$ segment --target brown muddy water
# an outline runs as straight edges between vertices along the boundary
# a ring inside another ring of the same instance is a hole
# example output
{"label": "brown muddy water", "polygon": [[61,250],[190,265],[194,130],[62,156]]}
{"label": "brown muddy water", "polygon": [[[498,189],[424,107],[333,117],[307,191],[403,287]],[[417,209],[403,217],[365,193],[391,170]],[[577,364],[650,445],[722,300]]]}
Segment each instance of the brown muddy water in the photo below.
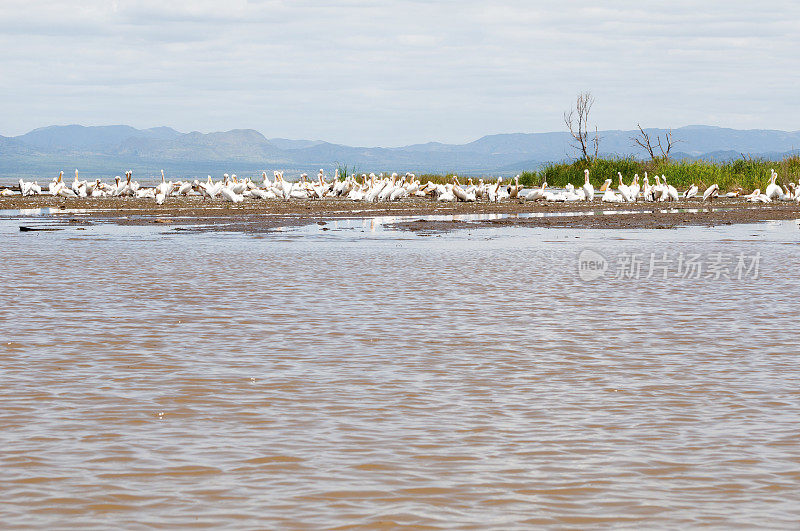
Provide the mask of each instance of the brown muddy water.
{"label": "brown muddy water", "polygon": [[[429,235],[392,230],[377,220],[348,220],[258,234],[186,233],[167,226],[57,225],[54,232],[19,232],[19,226],[48,227],[48,220],[6,215],[0,222],[3,287],[0,291],[0,521],[4,528],[212,527],[217,528],[458,528],[527,529],[533,526],[663,528],[706,526],[795,528],[800,517],[800,378],[797,313],[800,229],[795,221],[651,231],[498,227]],[[700,279],[647,273],[653,256],[664,262],[695,254],[704,268]],[[607,260],[607,273],[590,281],[580,279],[578,257],[588,249]],[[759,254],[758,270],[735,278],[736,257]],[[729,258],[728,278],[711,274],[717,255]],[[641,258],[641,271],[626,270],[627,257]]]}

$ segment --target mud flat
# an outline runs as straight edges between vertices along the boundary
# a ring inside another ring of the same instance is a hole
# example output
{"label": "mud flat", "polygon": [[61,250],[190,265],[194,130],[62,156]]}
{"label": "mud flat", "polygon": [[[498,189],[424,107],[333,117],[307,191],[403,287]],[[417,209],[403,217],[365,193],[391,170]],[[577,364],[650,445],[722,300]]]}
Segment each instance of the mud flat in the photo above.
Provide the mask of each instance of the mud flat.
{"label": "mud flat", "polygon": [[550,203],[513,201],[497,203],[439,203],[426,199],[410,199],[389,203],[373,203],[355,202],[343,199],[303,200],[253,200],[238,204],[204,201],[199,197],[170,198],[164,205],[156,205],[152,200],[123,198],[69,199],[47,196],[21,197],[0,197],[0,210],[6,215],[38,215],[51,217],[55,223],[76,224],[111,223],[122,225],[177,224],[198,231],[266,232],[279,227],[305,225],[339,219],[384,218],[384,225],[395,229],[419,232],[441,232],[471,228],[501,226],[636,229],[659,229],[693,225],[706,226],[747,223],[775,220],[800,219],[800,204],[793,202],[777,202],[769,204],[752,204],[740,199],[720,199],[711,203],[686,199],[675,203],[644,203],[610,204],[599,202]]}

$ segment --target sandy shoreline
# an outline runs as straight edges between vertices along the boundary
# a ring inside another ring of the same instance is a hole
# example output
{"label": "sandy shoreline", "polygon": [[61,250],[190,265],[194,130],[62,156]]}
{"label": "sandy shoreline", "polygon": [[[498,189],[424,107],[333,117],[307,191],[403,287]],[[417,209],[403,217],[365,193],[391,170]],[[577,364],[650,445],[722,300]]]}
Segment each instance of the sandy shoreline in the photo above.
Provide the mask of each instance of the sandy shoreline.
{"label": "sandy shoreline", "polygon": [[[359,219],[388,216],[401,217],[396,221],[387,220],[386,226],[419,232],[440,232],[468,228],[502,226],[600,228],[671,228],[680,226],[749,223],[772,220],[800,219],[800,204],[793,202],[777,202],[770,204],[752,204],[740,199],[720,199],[711,204],[696,200],[682,200],[676,203],[645,203],[611,204],[599,202],[550,203],[513,201],[497,203],[439,203],[426,199],[410,199],[389,203],[373,203],[355,202],[343,199],[303,200],[256,200],[238,204],[204,201],[199,197],[170,198],[164,205],[156,205],[152,200],[124,198],[70,199],[48,196],[20,197],[0,197],[0,210],[12,211],[45,208],[54,209],[49,213],[54,222],[74,224],[111,223],[122,225],[144,225],[156,223],[196,226],[196,231],[266,232],[279,227],[305,225],[339,219]],[[461,219],[423,219],[431,216],[466,216]],[[490,219],[480,219],[470,215],[498,215]]]}

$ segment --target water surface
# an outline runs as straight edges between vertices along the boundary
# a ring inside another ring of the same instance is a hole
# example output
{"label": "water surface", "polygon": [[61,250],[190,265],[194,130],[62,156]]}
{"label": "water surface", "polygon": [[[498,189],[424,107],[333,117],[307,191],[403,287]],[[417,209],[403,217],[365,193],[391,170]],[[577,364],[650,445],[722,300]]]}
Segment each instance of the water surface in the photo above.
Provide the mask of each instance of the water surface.
{"label": "water surface", "polygon": [[[383,230],[370,220],[286,230],[275,234],[182,234],[165,227],[70,226],[56,232],[19,232],[19,224],[49,224],[46,218],[0,220],[4,290],[0,290],[0,448],[0,521],[7,527],[92,527],[181,526],[299,528],[396,527],[527,529],[538,524],[577,528],[599,525],[645,528],[760,526],[793,528],[800,517],[800,399],[796,317],[800,231],[795,223],[640,231],[498,228],[425,236]],[[759,279],[616,278],[613,265],[627,254],[649,259],[654,254],[761,255]],[[605,276],[589,283],[578,278],[578,254],[590,248],[612,264]]]}

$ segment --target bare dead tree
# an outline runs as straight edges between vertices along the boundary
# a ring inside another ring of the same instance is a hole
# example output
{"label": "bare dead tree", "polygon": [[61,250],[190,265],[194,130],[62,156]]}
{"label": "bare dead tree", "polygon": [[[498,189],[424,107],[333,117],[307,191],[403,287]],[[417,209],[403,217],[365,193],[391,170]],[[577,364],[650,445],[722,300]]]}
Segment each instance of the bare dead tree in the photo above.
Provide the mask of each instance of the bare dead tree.
{"label": "bare dead tree", "polygon": [[[672,130],[667,130],[663,143],[661,135],[657,135],[655,145],[653,145],[650,137],[643,129],[640,124],[636,123],[640,133],[631,139],[634,143],[646,150],[653,161],[659,158],[661,158],[665,161],[669,159],[669,154],[676,143],[681,141],[674,139]],[[656,154],[657,147],[662,155],[660,157]]]}
{"label": "bare dead tree", "polygon": [[631,140],[647,151],[653,161],[656,159],[656,156],[649,136],[643,129],[640,124],[636,124],[640,132],[638,136],[634,137],[631,137]]}
{"label": "bare dead tree", "polygon": [[[574,142],[573,147],[581,153],[583,159],[590,161],[592,158],[590,153],[589,124],[589,116],[594,100],[590,92],[583,92],[577,96],[575,106],[568,111],[564,113],[564,121],[569,130]],[[599,150],[599,137],[597,127],[595,127],[595,133],[594,137],[591,141],[594,153],[594,158],[597,158]]]}
{"label": "bare dead tree", "polygon": [[670,152],[675,143],[679,142],[678,140],[674,140],[672,131],[671,129],[666,132],[665,136],[666,150],[662,145],[660,134],[658,137],[658,146],[662,154],[663,160],[668,160]]}

